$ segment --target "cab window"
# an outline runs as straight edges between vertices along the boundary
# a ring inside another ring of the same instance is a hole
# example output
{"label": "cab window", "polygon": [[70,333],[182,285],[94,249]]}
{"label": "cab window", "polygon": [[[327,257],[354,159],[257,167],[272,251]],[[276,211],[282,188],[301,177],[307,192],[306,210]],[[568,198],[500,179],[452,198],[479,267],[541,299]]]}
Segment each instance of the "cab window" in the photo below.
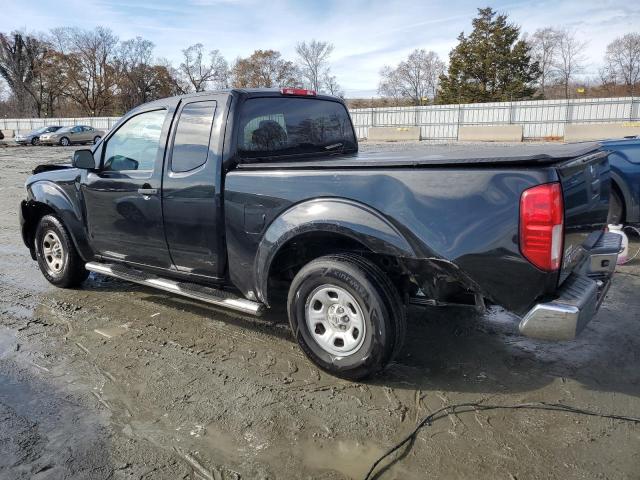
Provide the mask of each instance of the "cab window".
{"label": "cab window", "polygon": [[206,162],[209,151],[209,143],[215,110],[216,101],[204,101],[186,104],[180,114],[174,139],[171,161],[171,171],[176,172],[184,172],[196,169]]}
{"label": "cab window", "polygon": [[104,150],[103,170],[110,171],[139,170],[144,171],[153,171],[158,152],[162,127],[166,116],[166,109],[141,113],[129,119],[123,124],[118,129],[107,141]]}
{"label": "cab window", "polygon": [[329,100],[297,98],[267,97],[250,99],[243,104],[240,119],[240,128],[238,137],[238,150],[241,157],[248,159],[262,159],[275,157],[310,154],[319,155],[356,152],[357,148],[354,133],[348,112],[343,104]]}

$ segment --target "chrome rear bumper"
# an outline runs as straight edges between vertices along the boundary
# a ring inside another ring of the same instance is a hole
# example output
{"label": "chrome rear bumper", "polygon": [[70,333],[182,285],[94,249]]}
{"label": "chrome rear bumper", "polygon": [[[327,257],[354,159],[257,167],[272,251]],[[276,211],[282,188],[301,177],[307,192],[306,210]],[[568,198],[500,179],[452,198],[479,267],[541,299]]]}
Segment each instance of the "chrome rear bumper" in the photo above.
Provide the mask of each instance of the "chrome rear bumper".
{"label": "chrome rear bumper", "polygon": [[579,269],[567,278],[560,288],[558,297],[548,302],[536,304],[522,319],[519,325],[519,330],[521,334],[532,338],[557,341],[574,339],[595,315],[607,293],[620,249],[621,236],[609,233],[604,233],[601,238],[586,255]]}

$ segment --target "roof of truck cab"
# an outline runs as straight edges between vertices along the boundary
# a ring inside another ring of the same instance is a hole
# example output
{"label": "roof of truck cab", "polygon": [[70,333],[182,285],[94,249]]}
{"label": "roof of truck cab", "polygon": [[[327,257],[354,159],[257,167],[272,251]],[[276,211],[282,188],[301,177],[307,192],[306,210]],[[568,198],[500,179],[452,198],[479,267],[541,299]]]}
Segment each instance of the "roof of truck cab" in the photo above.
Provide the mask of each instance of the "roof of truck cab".
{"label": "roof of truck cab", "polygon": [[480,164],[519,165],[529,164],[542,165],[558,163],[595,152],[600,149],[600,144],[595,142],[582,142],[584,143],[531,145],[527,144],[490,146],[474,144],[470,145],[452,144],[448,145],[398,144],[397,150],[384,146],[369,146],[366,150],[350,155],[332,157],[328,156],[319,156],[308,158],[299,158],[294,161],[287,161],[281,157],[272,161],[265,161],[250,163],[246,160],[239,167],[243,169],[260,168],[313,168],[402,167],[441,166]]}
{"label": "roof of truck cab", "polygon": [[233,88],[227,89],[189,93],[155,100],[135,107],[132,111],[140,109],[148,109],[149,107],[174,105],[183,100],[218,94],[225,94],[229,95],[236,94],[251,97],[260,97],[264,96],[290,98],[302,98],[328,100],[343,102],[341,98],[334,96],[322,94],[317,94],[313,96],[306,96],[284,95],[280,92],[280,88]]}

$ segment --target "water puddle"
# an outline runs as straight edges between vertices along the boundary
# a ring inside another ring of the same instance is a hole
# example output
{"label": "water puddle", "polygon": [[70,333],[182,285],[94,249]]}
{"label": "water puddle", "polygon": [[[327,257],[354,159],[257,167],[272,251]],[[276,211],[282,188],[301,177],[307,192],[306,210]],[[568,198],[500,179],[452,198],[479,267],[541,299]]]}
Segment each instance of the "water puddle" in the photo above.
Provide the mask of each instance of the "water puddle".
{"label": "water puddle", "polygon": [[363,478],[373,462],[383,454],[383,449],[373,445],[350,440],[328,440],[324,442],[306,441],[299,446],[304,465],[317,471],[336,471],[350,478],[356,479]]}
{"label": "water puddle", "polygon": [[124,324],[119,326],[113,327],[106,327],[102,328],[94,329],[94,332],[108,339],[122,335],[129,330],[129,324]]}

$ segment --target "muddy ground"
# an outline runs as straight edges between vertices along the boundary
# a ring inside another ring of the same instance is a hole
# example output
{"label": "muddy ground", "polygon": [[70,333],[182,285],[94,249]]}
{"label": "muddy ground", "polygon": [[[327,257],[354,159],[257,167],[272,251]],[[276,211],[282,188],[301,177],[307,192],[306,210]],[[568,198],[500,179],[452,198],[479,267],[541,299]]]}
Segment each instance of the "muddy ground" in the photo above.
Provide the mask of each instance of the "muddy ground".
{"label": "muddy ground", "polygon": [[[480,316],[469,309],[411,311],[408,340],[399,358],[382,376],[360,383],[342,381],[318,371],[302,355],[289,332],[284,312],[273,312],[259,320],[206,306],[128,283],[92,275],[81,290],[59,290],[46,283],[19,236],[17,209],[26,176],[37,163],[66,161],[73,149],[37,147],[0,148],[0,479],[261,478],[361,478],[376,457],[412,429],[418,419],[448,403],[484,400],[504,404],[534,401],[561,402],[598,411],[640,415],[640,260],[620,268],[601,311],[576,341],[551,344],[526,340],[515,333],[516,320],[498,309]],[[423,429],[404,456],[386,467],[378,479],[458,478],[640,478],[640,426],[613,420],[536,411],[495,411],[449,417]]]}

